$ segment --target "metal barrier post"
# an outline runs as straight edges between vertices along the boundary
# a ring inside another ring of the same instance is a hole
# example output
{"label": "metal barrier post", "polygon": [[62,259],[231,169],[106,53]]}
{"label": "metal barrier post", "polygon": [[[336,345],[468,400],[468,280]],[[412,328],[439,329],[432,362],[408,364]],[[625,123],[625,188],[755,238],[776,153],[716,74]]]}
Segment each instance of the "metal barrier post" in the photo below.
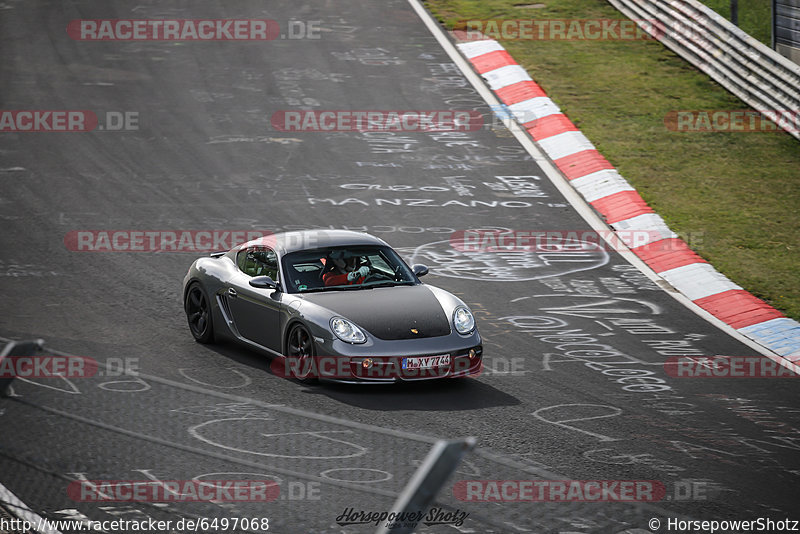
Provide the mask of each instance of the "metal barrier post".
{"label": "metal barrier post", "polygon": [[[462,439],[449,441],[445,440],[438,441],[432,448],[425,459],[399,496],[392,508],[392,513],[396,515],[403,514],[418,513],[422,514],[426,511],[442,486],[455,470],[465,454],[474,448],[476,442],[475,438],[470,437]],[[416,528],[416,524],[412,525],[404,523],[391,529],[384,525],[377,530],[375,534],[411,534]]]}

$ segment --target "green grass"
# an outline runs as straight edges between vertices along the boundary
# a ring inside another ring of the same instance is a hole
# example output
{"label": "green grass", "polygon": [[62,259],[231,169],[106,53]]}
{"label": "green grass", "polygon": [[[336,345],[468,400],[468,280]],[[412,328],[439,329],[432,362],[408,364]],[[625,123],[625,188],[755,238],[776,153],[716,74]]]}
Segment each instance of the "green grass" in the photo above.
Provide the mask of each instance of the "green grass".
{"label": "green grass", "polygon": [[[666,114],[675,110],[717,110],[746,109],[746,105],[656,41],[504,41],[503,45],[657,212],[698,253],[736,283],[795,319],[800,319],[800,218],[795,214],[800,206],[800,142],[784,132],[761,133],[679,132],[668,131],[663,122]],[[426,0],[427,8],[450,28],[457,20],[512,19],[623,18],[620,13],[604,0],[528,0],[545,4],[541,9],[514,7],[523,0]]]}
{"label": "green grass", "polygon": [[[766,45],[771,47],[771,2],[766,0],[738,0],[738,24],[741,29]],[[711,8],[728,20],[730,20],[730,0],[700,0],[700,2]]]}

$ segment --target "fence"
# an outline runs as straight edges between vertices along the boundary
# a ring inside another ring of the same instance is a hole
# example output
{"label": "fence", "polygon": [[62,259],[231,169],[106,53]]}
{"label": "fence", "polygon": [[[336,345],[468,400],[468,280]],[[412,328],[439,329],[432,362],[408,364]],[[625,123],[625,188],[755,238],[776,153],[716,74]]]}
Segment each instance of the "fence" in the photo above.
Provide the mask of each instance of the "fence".
{"label": "fence", "polygon": [[767,47],[735,26],[717,13],[695,0],[608,0],[612,5],[630,18],[641,22],[642,28],[756,110],[760,111],[796,138],[800,139],[800,132],[796,126],[797,116],[800,111],[800,66]]}

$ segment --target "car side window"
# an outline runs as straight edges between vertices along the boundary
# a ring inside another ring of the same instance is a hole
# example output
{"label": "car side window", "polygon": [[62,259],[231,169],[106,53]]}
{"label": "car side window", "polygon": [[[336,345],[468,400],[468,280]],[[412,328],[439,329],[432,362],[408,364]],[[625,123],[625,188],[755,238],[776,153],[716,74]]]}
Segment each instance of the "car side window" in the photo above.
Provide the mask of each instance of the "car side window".
{"label": "car side window", "polygon": [[259,246],[254,247],[250,247],[241,251],[237,255],[237,264],[240,270],[249,276],[253,277],[258,276],[270,276],[275,282],[279,281],[278,276],[278,261],[276,252],[269,247]]}

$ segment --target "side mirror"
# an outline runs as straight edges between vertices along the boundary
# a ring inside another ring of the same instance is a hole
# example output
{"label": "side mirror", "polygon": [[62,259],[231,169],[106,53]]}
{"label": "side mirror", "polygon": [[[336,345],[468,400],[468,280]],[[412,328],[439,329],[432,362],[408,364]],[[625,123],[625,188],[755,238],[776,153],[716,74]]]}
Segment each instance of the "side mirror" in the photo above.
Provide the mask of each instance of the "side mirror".
{"label": "side mirror", "polygon": [[258,276],[251,279],[249,283],[252,287],[260,289],[277,289],[277,284],[271,277],[267,276]]}
{"label": "side mirror", "polygon": [[424,276],[428,274],[429,270],[427,266],[422,264],[415,264],[411,267],[413,272],[417,277],[421,277]]}

